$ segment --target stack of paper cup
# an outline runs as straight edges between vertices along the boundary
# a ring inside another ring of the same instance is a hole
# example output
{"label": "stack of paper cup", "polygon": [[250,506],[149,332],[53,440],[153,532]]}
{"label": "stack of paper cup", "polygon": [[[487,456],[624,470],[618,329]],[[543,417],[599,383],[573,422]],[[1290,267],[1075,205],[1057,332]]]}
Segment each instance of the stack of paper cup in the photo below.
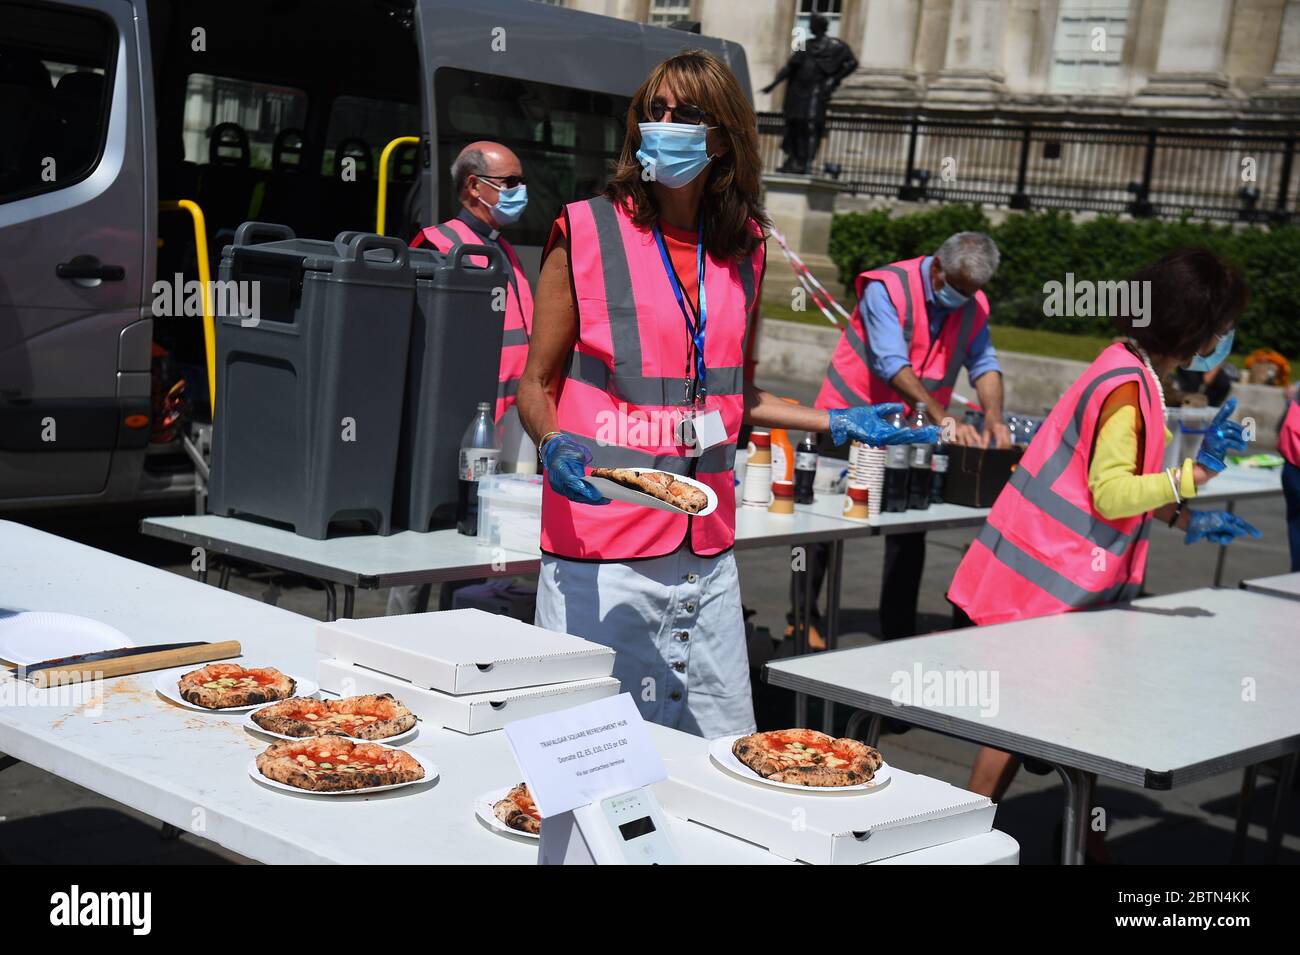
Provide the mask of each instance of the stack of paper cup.
{"label": "stack of paper cup", "polygon": [[742,505],[767,508],[771,500],[772,467],[770,448],[770,433],[754,431],[751,436],[741,490],[741,501]]}
{"label": "stack of paper cup", "polygon": [[885,448],[877,448],[854,442],[850,450],[850,458],[848,484],[850,488],[866,488],[870,491],[869,501],[870,515],[873,519],[879,515],[882,501],[886,453]]}

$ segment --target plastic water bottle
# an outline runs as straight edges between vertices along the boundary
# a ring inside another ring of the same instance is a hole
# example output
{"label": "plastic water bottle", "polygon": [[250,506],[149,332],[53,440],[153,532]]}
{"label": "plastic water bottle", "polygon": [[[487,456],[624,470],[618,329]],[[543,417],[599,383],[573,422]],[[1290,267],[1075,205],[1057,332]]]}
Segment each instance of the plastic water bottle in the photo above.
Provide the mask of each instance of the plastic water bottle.
{"label": "plastic water bottle", "polygon": [[478,482],[483,477],[497,473],[501,449],[500,438],[492,413],[492,404],[488,402],[479,402],[475,416],[464,433],[459,451],[459,471],[457,513],[457,528],[459,533],[470,536],[477,536],[478,512]]}

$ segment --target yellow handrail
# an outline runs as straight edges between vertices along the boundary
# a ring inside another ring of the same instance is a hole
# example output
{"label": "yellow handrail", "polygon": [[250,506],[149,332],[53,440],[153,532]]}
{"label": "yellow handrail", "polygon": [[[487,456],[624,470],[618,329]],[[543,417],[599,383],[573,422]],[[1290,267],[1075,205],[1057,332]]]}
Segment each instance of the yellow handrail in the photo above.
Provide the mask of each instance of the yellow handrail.
{"label": "yellow handrail", "polygon": [[215,379],[216,373],[215,322],[211,298],[212,294],[207,240],[204,214],[197,203],[188,199],[159,201],[160,211],[187,211],[191,217],[194,229],[203,314],[205,346],[211,415],[215,420]]}
{"label": "yellow handrail", "polygon": [[385,235],[387,190],[389,162],[394,151],[397,147],[406,144],[418,144],[421,140],[416,136],[402,136],[394,139],[385,146],[381,153],[378,186],[376,223],[376,234]]}

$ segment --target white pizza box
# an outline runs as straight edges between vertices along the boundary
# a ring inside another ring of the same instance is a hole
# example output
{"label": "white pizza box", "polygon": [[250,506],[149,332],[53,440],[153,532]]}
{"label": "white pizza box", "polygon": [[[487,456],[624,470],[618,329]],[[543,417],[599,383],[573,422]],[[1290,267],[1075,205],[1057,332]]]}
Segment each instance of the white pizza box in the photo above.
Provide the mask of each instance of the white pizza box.
{"label": "white pizza box", "polygon": [[455,694],[469,694],[608,677],[613,672],[614,650],[568,634],[557,633],[473,607],[447,611],[357,619],[342,619],[317,625],[316,648],[332,658],[396,676],[419,686]]}
{"label": "white pizza box", "polygon": [[618,694],[620,681],[608,676],[541,686],[456,695],[421,687],[393,676],[353,664],[327,658],[318,663],[319,682],[322,688],[343,696],[376,693],[391,693],[427,724],[443,727],[467,734],[476,734],[500,729],[508,722],[563,709]]}
{"label": "white pizza box", "polygon": [[662,733],[655,736],[669,776],[652,787],[663,809],[673,816],[713,828],[765,848],[781,858],[815,864],[862,864],[990,832],[997,807],[989,799],[929,777],[912,774],[891,766],[892,780],[881,790],[859,794],[791,791],[744,780],[720,770],[697,740]]}

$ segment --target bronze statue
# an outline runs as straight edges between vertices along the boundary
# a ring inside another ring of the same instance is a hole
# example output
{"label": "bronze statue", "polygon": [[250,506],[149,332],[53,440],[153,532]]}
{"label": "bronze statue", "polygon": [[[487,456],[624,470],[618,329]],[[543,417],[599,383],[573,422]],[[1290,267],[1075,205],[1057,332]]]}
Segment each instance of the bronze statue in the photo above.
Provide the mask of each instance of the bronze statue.
{"label": "bronze statue", "polygon": [[793,173],[808,174],[824,134],[826,110],[830,97],[843,80],[857,69],[858,62],[850,47],[841,40],[827,36],[829,21],[823,15],[813,15],[810,20],[812,39],[806,42],[803,49],[796,49],[771,83],[762,90],[768,94],[783,81],[789,81],[784,104],[785,130],[781,148],[787,156],[778,171]]}

